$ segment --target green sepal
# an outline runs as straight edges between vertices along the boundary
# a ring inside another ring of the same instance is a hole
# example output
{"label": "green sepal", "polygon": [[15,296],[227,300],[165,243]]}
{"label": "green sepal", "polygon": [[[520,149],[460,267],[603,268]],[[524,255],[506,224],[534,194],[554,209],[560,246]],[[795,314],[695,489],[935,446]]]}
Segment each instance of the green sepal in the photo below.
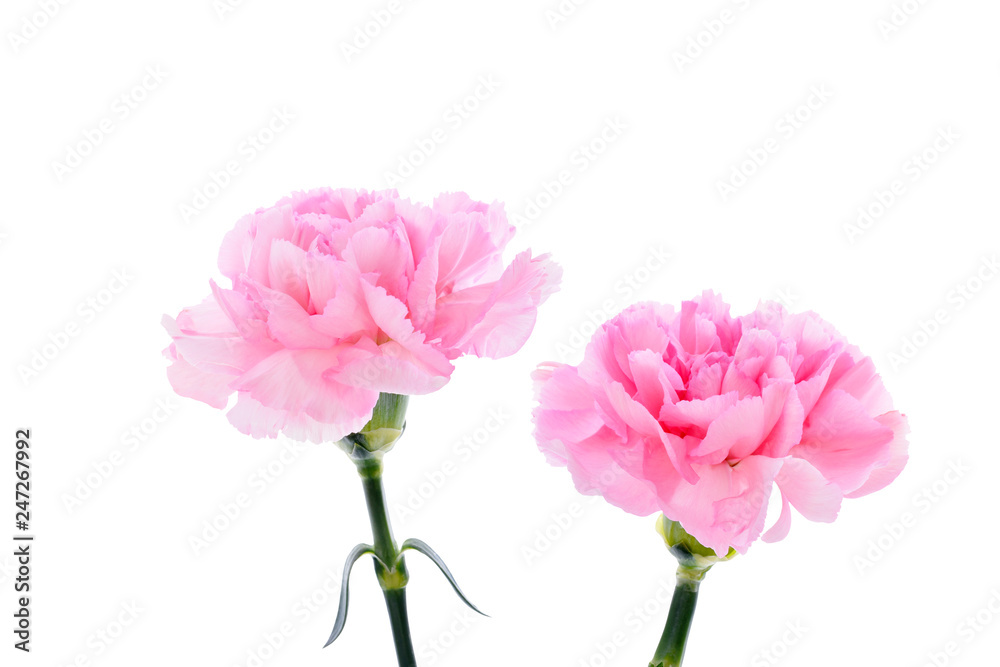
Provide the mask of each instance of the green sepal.
{"label": "green sepal", "polygon": [[349,579],[353,566],[363,555],[370,554],[377,559],[374,549],[371,545],[361,543],[356,546],[350,553],[345,564],[341,587],[339,609],[333,630],[324,648],[333,643],[339,636],[342,632],[346,623],[349,601]]}
{"label": "green sepal", "polygon": [[462,601],[470,608],[481,615],[489,616],[480,610],[465,596],[451,572],[440,556],[424,542],[415,538],[409,538],[401,546],[400,553],[409,550],[417,551],[428,557],[440,569]]}

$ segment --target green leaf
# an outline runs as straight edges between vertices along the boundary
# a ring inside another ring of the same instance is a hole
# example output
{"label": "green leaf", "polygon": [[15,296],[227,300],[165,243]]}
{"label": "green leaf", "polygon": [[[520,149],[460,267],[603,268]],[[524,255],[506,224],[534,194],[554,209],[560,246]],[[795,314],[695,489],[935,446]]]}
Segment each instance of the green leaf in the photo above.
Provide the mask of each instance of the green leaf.
{"label": "green leaf", "polygon": [[427,556],[431,561],[435,563],[446,577],[456,593],[465,604],[480,615],[489,616],[478,609],[465,595],[461,590],[449,569],[440,556],[424,542],[415,538],[409,538],[401,546],[400,551],[401,553],[407,550],[415,550]]}
{"label": "green leaf", "polygon": [[330,645],[339,637],[346,623],[349,601],[349,580],[351,571],[353,566],[363,555],[370,554],[374,555],[374,549],[371,545],[365,544],[358,544],[350,553],[345,564],[341,588],[340,603],[337,617],[331,635],[324,648]]}

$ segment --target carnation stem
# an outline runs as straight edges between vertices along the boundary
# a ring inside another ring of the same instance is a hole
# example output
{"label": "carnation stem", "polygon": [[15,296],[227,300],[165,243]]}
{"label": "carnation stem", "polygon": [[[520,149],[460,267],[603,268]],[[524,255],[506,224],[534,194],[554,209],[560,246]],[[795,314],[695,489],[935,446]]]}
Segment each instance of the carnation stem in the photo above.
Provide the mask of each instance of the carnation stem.
{"label": "carnation stem", "polygon": [[650,667],[681,667],[696,607],[701,580],[707,570],[698,569],[681,566],[678,570],[676,586],[664,632]]}
{"label": "carnation stem", "polygon": [[355,461],[363,484],[372,531],[375,554],[375,570],[384,595],[391,625],[399,667],[417,667],[408,621],[405,592],[408,576],[404,559],[394,540],[390,524],[382,481],[382,464],[380,456]]}

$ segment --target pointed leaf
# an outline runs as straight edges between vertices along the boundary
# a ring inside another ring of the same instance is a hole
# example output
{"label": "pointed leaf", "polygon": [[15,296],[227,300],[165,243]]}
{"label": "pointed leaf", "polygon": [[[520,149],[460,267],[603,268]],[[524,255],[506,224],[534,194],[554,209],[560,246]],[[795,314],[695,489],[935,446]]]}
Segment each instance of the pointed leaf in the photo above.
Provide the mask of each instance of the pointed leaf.
{"label": "pointed leaf", "polygon": [[358,544],[350,553],[345,564],[341,588],[340,603],[338,613],[335,624],[329,639],[324,647],[328,646],[334,642],[340,635],[346,623],[349,600],[349,579],[352,568],[356,561],[366,554],[374,554],[374,549],[371,545],[363,544]]}
{"label": "pointed leaf", "polygon": [[481,615],[489,617],[488,615],[481,611],[472,603],[468,599],[461,590],[452,574],[443,560],[434,550],[421,540],[414,538],[409,538],[401,545],[400,552],[410,549],[420,552],[426,556],[435,563],[446,577],[453,588],[463,602],[473,610]]}

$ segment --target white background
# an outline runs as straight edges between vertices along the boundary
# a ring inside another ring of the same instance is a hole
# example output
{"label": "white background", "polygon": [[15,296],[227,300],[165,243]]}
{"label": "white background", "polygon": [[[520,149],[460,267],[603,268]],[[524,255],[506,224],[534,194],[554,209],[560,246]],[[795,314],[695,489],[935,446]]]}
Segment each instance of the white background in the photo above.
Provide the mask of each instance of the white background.
{"label": "white background", "polygon": [[[205,297],[220,241],[239,216],[295,190],[318,186],[381,188],[404,160],[422,163],[397,186],[403,195],[428,202],[439,191],[465,190],[477,199],[505,201],[522,228],[510,248],[553,252],[565,269],[564,287],[542,310],[533,338],[517,356],[499,361],[463,360],[445,390],[412,400],[406,437],[387,460],[386,480],[398,538],[419,536],[441,552],[470,596],[493,617],[470,620],[430,562],[411,556],[410,610],[421,665],[645,665],[659,639],[674,565],[648,519],[576,495],[567,471],[548,467],[531,440],[529,371],[541,360],[580,360],[580,331],[637,300],[680,301],[713,287],[744,314],[763,297],[821,313],[875,359],[897,404],[912,420],[911,462],[894,486],[845,505],[837,524],[812,525],[798,517],[788,538],[713,570],[705,584],[689,650],[689,665],[925,665],[938,652],[937,664],[992,665],[1000,648],[1000,618],[984,610],[978,632],[967,621],[1000,594],[996,530],[998,286],[987,264],[999,248],[996,190],[1000,5],[986,0],[914,2],[894,18],[891,0],[814,3],[785,0],[692,3],[591,0],[556,23],[551,2],[403,1],[388,25],[349,61],[343,49],[389,1],[345,3],[248,1],[220,13],[218,2],[67,2],[47,19],[33,0],[10,0],[2,13],[3,214],[0,219],[4,325],[2,523],[13,533],[13,431],[30,426],[33,435],[34,637],[30,656],[12,650],[12,548],[2,547],[4,665],[255,665],[328,665],[394,665],[383,602],[368,564],[356,568],[346,634],[331,648],[321,650],[336,615],[335,582],[348,549],[370,538],[357,474],[336,446],[308,446],[281,464],[283,444],[243,437],[215,409],[171,394],[160,351],[169,341],[158,321]],[[190,542],[243,492],[252,502],[197,555]],[[873,208],[898,179],[896,199],[859,234],[847,234],[861,207]],[[719,188],[737,169],[753,173],[724,200]],[[230,160],[240,168],[224,188],[209,185]],[[563,170],[569,184],[554,198],[539,197]],[[484,438],[490,412],[500,410],[503,427]],[[59,166],[76,150],[89,153],[68,173]],[[106,118],[110,130],[95,148],[85,145]],[[290,629],[277,652],[266,648],[266,637]],[[427,497],[412,516],[400,517],[415,493]],[[158,400],[174,406],[162,423],[153,422]],[[268,133],[275,110],[295,117]],[[262,488],[258,469],[281,470]],[[208,191],[196,216],[181,212]],[[134,428],[144,435],[134,448],[123,435]],[[430,156],[413,152],[437,136]],[[451,470],[439,489],[424,483]],[[305,614],[300,600],[322,600]],[[471,456],[465,438],[483,443]],[[912,161],[928,151],[926,170]]]}

